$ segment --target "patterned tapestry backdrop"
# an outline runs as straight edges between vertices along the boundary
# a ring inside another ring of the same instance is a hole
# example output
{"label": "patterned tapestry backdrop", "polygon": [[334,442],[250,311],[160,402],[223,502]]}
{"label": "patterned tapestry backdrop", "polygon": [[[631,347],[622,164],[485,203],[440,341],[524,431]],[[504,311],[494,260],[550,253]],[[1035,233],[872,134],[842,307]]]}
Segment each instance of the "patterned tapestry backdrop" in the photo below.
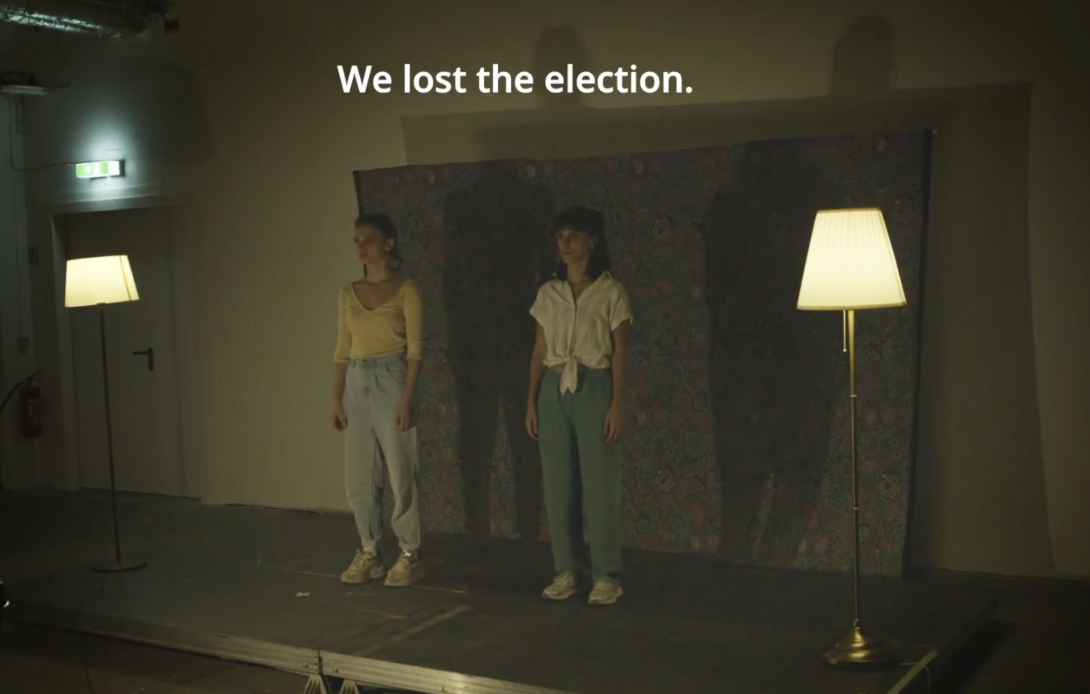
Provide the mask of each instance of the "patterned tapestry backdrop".
{"label": "patterned tapestry backdrop", "polygon": [[857,326],[863,568],[870,573],[901,574],[905,546],[915,400],[925,137],[914,134],[766,141],[731,147],[564,161],[514,161],[406,167],[355,173],[360,209],[389,213],[399,226],[407,273],[420,281],[426,294],[425,353],[419,396],[426,525],[432,531],[546,539],[537,448],[523,427],[529,357],[535,330],[527,309],[557,258],[548,224],[555,211],[580,202],[604,211],[615,276],[627,286],[633,307],[625,453],[625,536],[627,547],[715,555],[736,563],[845,570],[851,563],[848,384],[842,313],[797,311],[795,305],[815,211],[827,207],[880,206],[886,216],[908,301],[907,308],[859,312]]}

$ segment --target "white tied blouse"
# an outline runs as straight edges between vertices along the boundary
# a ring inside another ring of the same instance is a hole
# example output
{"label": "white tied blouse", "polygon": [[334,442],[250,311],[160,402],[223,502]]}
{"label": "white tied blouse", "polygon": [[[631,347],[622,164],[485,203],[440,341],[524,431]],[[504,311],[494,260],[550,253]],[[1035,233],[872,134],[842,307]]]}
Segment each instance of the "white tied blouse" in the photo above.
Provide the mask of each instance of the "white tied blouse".
{"label": "white tied blouse", "polygon": [[578,384],[578,369],[580,364],[591,369],[609,368],[612,352],[612,332],[624,322],[633,320],[628,297],[622,284],[605,271],[576,300],[569,284],[562,280],[552,280],[541,286],[530,313],[543,327],[546,346],[545,367],[564,365],[560,385],[560,392],[574,392]]}

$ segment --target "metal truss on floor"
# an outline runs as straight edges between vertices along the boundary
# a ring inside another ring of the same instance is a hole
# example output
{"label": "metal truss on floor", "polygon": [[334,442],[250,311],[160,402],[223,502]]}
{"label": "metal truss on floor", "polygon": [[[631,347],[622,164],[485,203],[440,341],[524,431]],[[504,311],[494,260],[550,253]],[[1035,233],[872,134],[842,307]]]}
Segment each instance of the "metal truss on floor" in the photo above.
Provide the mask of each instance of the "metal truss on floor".
{"label": "metal truss on floor", "polygon": [[208,634],[167,626],[25,604],[12,604],[6,611],[6,618],[11,621],[153,646],[271,668],[304,676],[303,694],[364,694],[378,690],[395,690],[408,693],[433,694],[573,694],[565,691],[530,686],[450,672],[325,651],[294,647],[220,634]]}

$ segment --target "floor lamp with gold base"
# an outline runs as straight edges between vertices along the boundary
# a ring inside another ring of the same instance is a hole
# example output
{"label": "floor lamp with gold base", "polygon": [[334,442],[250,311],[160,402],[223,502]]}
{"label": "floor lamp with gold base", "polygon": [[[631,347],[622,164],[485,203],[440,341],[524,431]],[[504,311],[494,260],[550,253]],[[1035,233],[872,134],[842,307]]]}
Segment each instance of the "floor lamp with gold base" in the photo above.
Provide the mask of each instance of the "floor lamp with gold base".
{"label": "floor lamp with gold base", "polygon": [[133,571],[144,568],[145,562],[124,561],[121,550],[109,391],[105,313],[105,305],[110,304],[137,301],[139,297],[127,255],[118,255],[75,259],[69,260],[66,265],[65,290],[65,306],[71,308],[97,306],[99,310],[99,327],[101,347],[108,462],[114,542],[114,557],[112,561],[105,561],[91,566],[93,571],[101,573],[117,573]]}
{"label": "floor lamp with gold base", "polygon": [[881,210],[874,208],[820,210],[816,216],[799,294],[798,309],[814,311],[841,311],[845,313],[849,364],[851,442],[850,451],[853,520],[854,596],[854,619],[848,632],[822,652],[822,658],[827,664],[842,668],[879,668],[895,666],[901,661],[892,647],[868,635],[863,628],[860,605],[859,487],[857,456],[857,437],[855,345],[856,310],[901,307],[907,303],[895,257]]}

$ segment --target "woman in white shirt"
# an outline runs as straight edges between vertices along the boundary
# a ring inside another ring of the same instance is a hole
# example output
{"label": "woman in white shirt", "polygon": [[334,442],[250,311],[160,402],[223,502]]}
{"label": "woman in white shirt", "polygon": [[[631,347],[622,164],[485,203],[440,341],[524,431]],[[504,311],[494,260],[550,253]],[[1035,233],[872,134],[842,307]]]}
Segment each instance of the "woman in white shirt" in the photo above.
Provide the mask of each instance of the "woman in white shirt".
{"label": "woman in white shirt", "polygon": [[[609,274],[610,262],[602,212],[578,205],[561,213],[555,220],[556,236],[561,258],[554,279],[542,285],[530,312],[537,322],[537,339],[531,363],[526,425],[531,436],[539,441],[543,472],[545,501],[557,577],[542,593],[546,599],[563,600],[590,589],[589,604],[610,606],[621,596],[621,543],[622,459],[619,439],[623,426],[628,334],[632,318],[628,297],[623,285]],[[588,560],[583,533],[583,507],[591,546]]]}

